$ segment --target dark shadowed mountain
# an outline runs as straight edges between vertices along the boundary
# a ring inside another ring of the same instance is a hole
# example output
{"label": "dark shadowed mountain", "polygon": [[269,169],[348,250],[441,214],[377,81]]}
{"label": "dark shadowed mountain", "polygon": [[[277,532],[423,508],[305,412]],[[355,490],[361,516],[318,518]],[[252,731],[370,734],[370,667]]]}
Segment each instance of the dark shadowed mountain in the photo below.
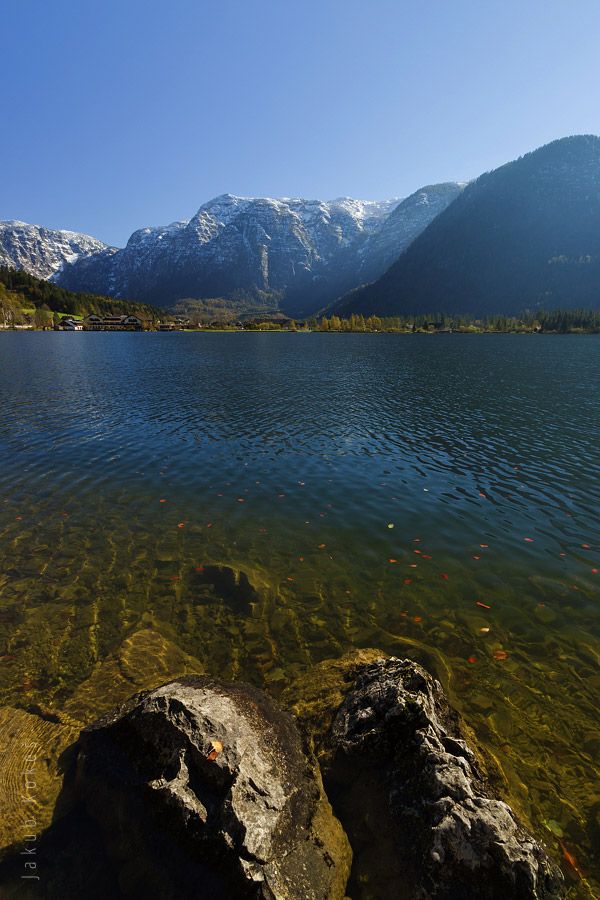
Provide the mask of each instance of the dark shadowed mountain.
{"label": "dark shadowed mountain", "polygon": [[440,311],[481,315],[498,313],[515,314],[527,308],[600,307],[600,138],[590,135],[559,139],[473,181],[413,242],[385,274],[374,283],[354,291],[333,306],[339,316],[354,313],[389,315]]}

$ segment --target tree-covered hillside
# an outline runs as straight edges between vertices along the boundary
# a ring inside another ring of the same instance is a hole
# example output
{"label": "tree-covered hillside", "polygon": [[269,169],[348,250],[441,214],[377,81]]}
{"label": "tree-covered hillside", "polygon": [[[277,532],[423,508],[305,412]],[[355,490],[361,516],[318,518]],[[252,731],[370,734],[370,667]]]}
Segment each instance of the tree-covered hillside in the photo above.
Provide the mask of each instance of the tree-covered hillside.
{"label": "tree-covered hillside", "polygon": [[348,294],[333,307],[337,315],[364,314],[393,315],[424,312],[435,309],[479,315],[502,314],[511,315],[528,308],[600,308],[600,138],[588,135],[560,139],[481,177],[467,187],[406,250],[384,276],[372,284]]}
{"label": "tree-covered hillside", "polygon": [[24,309],[41,309],[82,316],[92,313],[103,315],[112,314],[135,314],[146,319],[156,319],[159,312],[152,306],[142,303],[117,300],[113,298],[84,293],[75,293],[24,272],[0,266],[0,307],[6,310],[11,309],[17,313]]}

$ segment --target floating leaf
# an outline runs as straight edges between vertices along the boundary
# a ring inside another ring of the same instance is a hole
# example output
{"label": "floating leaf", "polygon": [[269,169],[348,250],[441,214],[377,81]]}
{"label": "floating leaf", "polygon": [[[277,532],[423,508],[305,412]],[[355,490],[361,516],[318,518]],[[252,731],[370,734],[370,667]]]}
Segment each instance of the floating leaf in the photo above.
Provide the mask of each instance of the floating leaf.
{"label": "floating leaf", "polygon": [[449,579],[449,575],[446,573],[440,573],[440,577],[445,580],[447,580]]}
{"label": "floating leaf", "polygon": [[397,559],[393,558],[389,558],[388,561],[388,563],[393,564],[397,563]]}
{"label": "floating leaf", "polygon": [[484,603],[478,600],[474,603],[478,606],[485,609],[491,609],[491,606]]}
{"label": "floating leaf", "polygon": [[508,652],[502,649],[498,649],[493,651],[493,658],[498,661],[505,661],[508,657]]}
{"label": "floating leaf", "polygon": [[475,664],[477,661],[477,657],[474,655],[472,655],[468,657],[467,662],[471,664]]}
{"label": "floating leaf", "polygon": [[184,522],[180,522],[177,527],[180,529],[181,529],[185,528],[185,524]]}

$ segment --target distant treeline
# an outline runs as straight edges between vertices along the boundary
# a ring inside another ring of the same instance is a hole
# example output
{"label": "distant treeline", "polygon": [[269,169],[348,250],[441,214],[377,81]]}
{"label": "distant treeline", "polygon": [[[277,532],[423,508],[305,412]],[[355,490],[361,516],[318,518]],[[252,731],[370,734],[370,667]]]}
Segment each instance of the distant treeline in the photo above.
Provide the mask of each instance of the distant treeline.
{"label": "distant treeline", "polygon": [[466,333],[489,332],[511,333],[516,332],[576,333],[581,332],[600,333],[600,311],[580,309],[576,310],[560,310],[525,312],[518,317],[504,316],[488,316],[484,318],[477,318],[467,315],[449,315],[442,313],[433,313],[425,315],[394,317],[365,316],[356,313],[347,318],[341,318],[335,315],[310,321],[309,326],[320,331],[347,332],[426,332],[449,331]]}
{"label": "distant treeline", "polygon": [[137,302],[117,300],[113,298],[85,293],[75,293],[21,271],[0,266],[0,324],[20,324],[28,319],[23,310],[39,310],[52,313],[57,312],[80,316],[88,315],[92,313],[100,315],[123,314],[134,314],[146,319],[154,320],[159,317],[159,311],[150,305]]}

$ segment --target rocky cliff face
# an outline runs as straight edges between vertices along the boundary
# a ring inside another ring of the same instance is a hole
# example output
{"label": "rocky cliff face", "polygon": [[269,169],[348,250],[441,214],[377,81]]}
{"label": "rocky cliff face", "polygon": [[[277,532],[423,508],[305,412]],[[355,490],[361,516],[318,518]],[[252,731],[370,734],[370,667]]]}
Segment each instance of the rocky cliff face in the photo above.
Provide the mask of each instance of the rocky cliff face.
{"label": "rocky cliff face", "polygon": [[23,270],[37,277],[47,279],[58,272],[65,263],[73,263],[77,260],[96,254],[106,249],[106,245],[100,241],[87,235],[69,231],[51,229],[18,221],[0,222],[0,264]]}

